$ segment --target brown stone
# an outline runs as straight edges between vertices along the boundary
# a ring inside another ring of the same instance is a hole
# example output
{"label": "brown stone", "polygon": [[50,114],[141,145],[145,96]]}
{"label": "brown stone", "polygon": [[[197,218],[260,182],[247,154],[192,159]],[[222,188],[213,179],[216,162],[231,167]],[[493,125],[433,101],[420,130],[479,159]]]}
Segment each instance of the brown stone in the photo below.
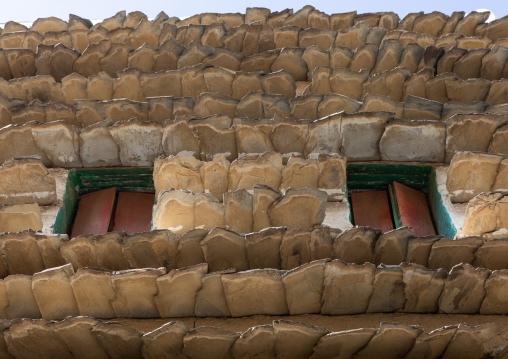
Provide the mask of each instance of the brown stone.
{"label": "brown stone", "polygon": [[172,359],[177,358],[182,355],[183,343],[183,339],[190,330],[191,329],[181,322],[169,322],[160,327],[155,330],[145,334],[142,337],[142,354],[144,358],[153,359],[167,357]]}
{"label": "brown stone", "polygon": [[403,274],[402,268],[399,266],[389,266],[381,265],[377,267],[375,277],[373,284],[374,289],[369,301],[369,305],[367,309],[367,313],[383,313],[398,312],[403,310],[406,300],[404,291]]}
{"label": "brown stone", "polygon": [[274,334],[274,346],[276,357],[287,359],[292,358],[297,359],[309,358],[313,350],[314,346],[318,343],[319,339],[330,332],[327,328],[315,326],[298,322],[294,322],[283,320],[277,320],[273,322]]}
{"label": "brown stone", "polygon": [[208,358],[213,359],[232,359],[231,352],[232,347],[239,334],[233,331],[221,328],[211,327],[202,327],[190,330],[185,336],[183,340],[183,352],[188,358],[204,359]]}
{"label": "brown stone", "polygon": [[223,200],[224,204],[224,221],[227,229],[239,233],[248,233],[252,232],[253,220],[253,197],[246,189],[240,189],[235,191],[231,191],[224,194]]}

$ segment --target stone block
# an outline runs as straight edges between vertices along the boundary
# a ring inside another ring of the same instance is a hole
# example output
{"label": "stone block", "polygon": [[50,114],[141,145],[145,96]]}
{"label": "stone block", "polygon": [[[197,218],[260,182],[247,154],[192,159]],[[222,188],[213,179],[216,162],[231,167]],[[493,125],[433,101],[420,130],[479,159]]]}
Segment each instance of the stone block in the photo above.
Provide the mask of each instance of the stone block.
{"label": "stone block", "polygon": [[469,201],[466,209],[466,213],[463,226],[460,233],[465,236],[482,236],[487,233],[495,231],[498,225],[498,220],[496,211],[497,203],[503,196],[503,194],[498,192],[484,192],[486,193],[481,193]]}
{"label": "stone block", "polygon": [[227,160],[232,161],[238,157],[235,136],[235,130],[232,128],[218,128],[209,122],[213,119],[210,119],[208,124],[206,119],[200,122],[196,121],[193,121],[192,128],[198,139],[200,144],[201,153],[200,154],[202,160],[210,161],[217,157],[224,156]]}
{"label": "stone block", "polygon": [[229,309],[233,317],[239,317],[259,314],[264,315],[284,315],[288,314],[288,310],[281,272],[274,269],[256,269],[248,271],[231,274],[226,274],[222,276],[222,281]]}
{"label": "stone block", "polygon": [[282,162],[282,156],[276,152],[271,151],[260,155],[247,155],[233,161],[230,167],[229,171],[228,190],[233,191],[239,189],[252,190],[256,184],[265,185],[278,190],[281,184],[283,167]]}
{"label": "stone block", "polygon": [[318,343],[319,339],[330,332],[329,329],[302,323],[283,320],[277,320],[273,322],[274,334],[274,346],[276,357],[287,359],[292,358],[297,359],[309,358],[313,350],[314,346]]}
{"label": "stone block", "polygon": [[311,228],[301,228],[303,229],[287,230],[284,234],[280,247],[281,267],[284,270],[289,270],[310,262],[311,260],[311,251],[310,247],[311,235]]}
{"label": "stone block", "polygon": [[[269,268],[280,269],[281,267],[280,248],[282,237],[285,232],[284,227],[272,227],[263,229],[258,232],[248,233],[245,237],[247,256],[250,269],[258,269]],[[256,201],[256,193],[254,196]]]}
{"label": "stone block", "polygon": [[291,117],[298,120],[302,120],[306,119],[315,120],[318,118],[318,108],[322,101],[323,96],[318,94],[309,94],[302,96],[298,96],[292,99],[290,103],[291,109]]}
{"label": "stone block", "polygon": [[8,305],[5,309],[6,318],[12,319],[17,318],[41,318],[41,313],[40,311],[32,290],[32,276],[24,275],[11,275],[4,279],[4,283],[6,288],[6,292],[8,303]]}
{"label": "stone block", "polygon": [[157,277],[156,281],[158,289],[158,293],[155,297],[155,301],[161,318],[174,317],[178,317],[193,316],[197,294],[202,286],[202,278],[207,272],[208,268],[208,264],[201,264],[196,266],[173,270],[166,275]]}
{"label": "stone block", "polygon": [[32,281],[32,288],[34,296],[43,318],[46,319],[63,319],[70,315],[78,315],[79,313],[75,297],[70,282],[70,277],[74,275],[74,271],[71,264],[67,264],[63,266],[50,269],[34,274]]}
{"label": "stone block", "polygon": [[306,156],[313,156],[324,153],[329,154],[333,154],[340,153],[341,147],[341,133],[342,113],[335,113],[319,119],[309,124],[309,132],[305,150]]}
{"label": "stone block", "polygon": [[35,232],[31,231],[23,231],[25,232],[13,233],[6,233],[0,234],[0,250],[2,254],[2,258],[7,271],[10,275],[17,274],[22,274],[31,275],[42,270],[46,269],[43,259],[36,241]]}
{"label": "stone block", "polygon": [[404,263],[401,265],[403,272],[403,280],[405,287],[404,289],[406,298],[404,312],[413,313],[437,313],[439,307],[438,302],[444,287],[447,276],[447,272],[443,269],[435,270],[430,270],[418,264]]}
{"label": "stone block", "polygon": [[165,267],[169,270],[177,268],[177,255],[178,251],[179,237],[169,231],[163,230],[156,230],[151,232],[137,233],[124,237],[122,249],[123,254],[130,268],[154,268]]}
{"label": "stone block", "polygon": [[230,163],[224,156],[220,156],[212,160],[213,161],[206,162],[201,166],[199,171],[205,192],[206,193],[210,193],[216,198],[220,201],[222,200],[224,193],[226,193],[228,189],[228,179],[230,167]]}
{"label": "stone block", "polygon": [[[409,120],[431,120],[440,121],[442,116],[443,104],[436,101],[429,100],[421,97],[414,96],[411,94],[407,94],[405,101],[404,106],[403,118]],[[422,85],[422,95],[425,96],[425,89]]]}
{"label": "stone block", "polygon": [[363,264],[369,262],[373,263],[374,257],[374,252],[375,244],[381,232],[379,230],[368,227],[356,227],[345,231],[335,238],[333,245],[335,259],[339,259],[347,263]]}
{"label": "stone block", "polygon": [[415,161],[428,162],[444,162],[445,158],[445,148],[446,128],[445,124],[441,122],[421,121],[413,121],[395,120],[389,122],[386,126],[383,135],[380,140],[379,146],[381,154],[381,158],[386,161],[407,161],[411,162]]}
{"label": "stone block", "polygon": [[400,227],[400,228],[381,234],[375,244],[375,249],[374,262],[379,265],[380,264],[397,265],[405,261],[407,252],[408,240],[414,236],[412,227]]}
{"label": "stone block", "polygon": [[398,312],[403,311],[406,299],[404,291],[403,272],[401,266],[389,266],[381,265],[377,267],[373,284],[374,289],[370,298],[367,310],[368,313],[383,313]]}
{"label": "stone block", "polygon": [[489,153],[496,153],[501,154],[508,157],[508,125],[504,125],[496,130],[493,135],[492,139],[489,145],[488,150]]}
{"label": "stone block", "polygon": [[480,314],[504,314],[507,312],[506,307],[506,299],[503,293],[506,289],[508,282],[508,271],[505,269],[493,271],[485,283],[485,298],[484,298],[480,308]]}
{"label": "stone block", "polygon": [[428,262],[432,247],[436,241],[441,240],[444,236],[426,236],[424,237],[420,237],[410,238],[408,242],[407,252],[406,257],[407,262],[411,263],[415,263],[421,265],[425,267],[429,267]]}
{"label": "stone block", "polygon": [[121,270],[128,269],[129,266],[122,252],[123,242],[123,237],[125,236],[125,232],[111,232],[99,235],[94,238],[97,256],[97,260],[99,268],[104,268],[114,270]]}
{"label": "stone block", "polygon": [[479,237],[470,237],[468,238],[463,238],[454,240],[447,238],[443,238],[434,243],[430,252],[428,263],[428,267],[431,269],[435,269],[442,268],[448,271],[452,270],[452,267],[458,264],[463,263],[473,264],[476,257],[475,255],[479,247],[482,246],[483,242]]}
{"label": "stone block", "polygon": [[378,45],[366,41],[366,42],[357,47],[349,64],[349,68],[355,71],[359,71],[362,69],[366,69],[370,73],[375,65],[379,49]]}
{"label": "stone block", "polygon": [[320,313],[321,307],[321,300],[323,292],[324,272],[327,260],[317,260],[303,265],[284,274],[282,278],[284,284],[286,299],[290,315],[295,315],[313,313]]}
{"label": "stone block", "polygon": [[217,228],[212,229],[201,242],[201,245],[206,262],[212,272],[230,269],[233,268],[239,271],[249,269],[246,250],[245,237],[231,231],[216,227]]}
{"label": "stone block", "polygon": [[142,333],[136,329],[125,324],[114,322],[99,322],[94,326],[92,328],[92,334],[101,347],[105,350],[109,357],[115,357],[115,356],[128,359],[132,359],[141,357],[141,341]]}
{"label": "stone block", "polygon": [[466,358],[470,358],[481,357],[485,352],[485,348],[484,344],[489,340],[495,336],[498,329],[495,324],[484,324],[473,327],[469,327],[463,324],[459,324],[455,335],[447,347],[442,357],[442,358],[447,359],[455,357],[461,353],[467,353]]}
{"label": "stone block", "polygon": [[120,166],[121,164],[119,156],[119,148],[110,133],[109,128],[113,123],[112,119],[107,119],[80,131],[79,136],[79,141],[80,157],[84,167],[111,167]]}
{"label": "stone block", "polygon": [[45,268],[50,268],[60,266],[66,264],[60,252],[61,243],[68,240],[68,236],[65,234],[48,234],[36,233],[35,238],[37,244],[43,260]]}
{"label": "stone block", "polygon": [[261,154],[274,149],[274,147],[270,140],[269,135],[272,129],[273,125],[271,120],[261,119],[257,120],[235,118],[234,123],[236,129],[235,134],[238,154],[241,156],[248,154]]}
{"label": "stone block", "polygon": [[202,287],[197,294],[196,298],[195,315],[199,317],[230,317],[231,315],[228,306],[221,278],[224,274],[234,273],[234,270],[227,270],[229,271],[216,272],[208,274],[203,277]]}
{"label": "stone block", "polygon": [[98,267],[97,250],[94,235],[84,235],[62,243],[60,250],[62,256],[65,261],[72,264],[74,269],[86,267]]}
{"label": "stone block", "polygon": [[283,155],[283,159],[292,155],[296,156],[304,154],[306,140],[308,135],[308,121],[301,121],[297,122],[288,119],[284,119],[275,122],[269,136],[274,149]]}
{"label": "stone block", "polygon": [[208,358],[213,359],[232,359],[231,353],[231,349],[236,340],[239,336],[239,334],[233,331],[221,328],[211,327],[202,327],[195,329],[191,329],[186,335],[183,340],[183,353],[191,358],[202,359]]}
{"label": "stone block", "polygon": [[314,352],[311,358],[316,359],[323,359],[333,357],[338,357],[349,358],[354,356],[359,350],[367,345],[378,330],[371,328],[364,328],[360,329],[356,329],[329,333],[329,334],[322,336],[314,348]]}
{"label": "stone block", "polygon": [[115,318],[116,314],[111,303],[115,296],[115,291],[111,282],[111,271],[103,269],[93,268],[80,268],[70,279],[70,283],[76,300],[76,304],[80,315],[106,319],[111,318]]}
{"label": "stone block", "polygon": [[42,231],[43,226],[41,210],[38,204],[34,203],[35,204],[23,204],[5,205],[0,207],[0,232],[18,232],[30,229],[34,231]]}
{"label": "stone block", "polygon": [[167,357],[172,359],[177,358],[183,355],[182,351],[183,347],[183,339],[190,330],[191,329],[181,322],[170,322],[163,325],[155,330],[145,334],[142,337],[142,354],[143,358],[152,359]]}
{"label": "stone block", "polygon": [[153,214],[153,221],[155,229],[168,229],[176,234],[183,234],[190,230],[195,228],[195,224],[194,207],[196,199],[194,194],[190,192],[181,190],[168,190],[160,193]]}
{"label": "stone block", "polygon": [[326,264],[324,275],[324,288],[323,292],[321,313],[325,315],[354,314],[365,313],[368,307],[370,298],[373,292],[373,283],[375,275],[375,265],[371,263],[366,263],[362,265],[348,264],[339,260],[334,260]]}
{"label": "stone block", "polygon": [[167,156],[172,155],[192,155],[199,159],[201,153],[199,140],[185,120],[167,121],[163,127],[162,145],[165,153]]}
{"label": "stone block", "polygon": [[231,192],[225,193],[223,198],[224,208],[224,221],[227,229],[239,233],[248,233],[252,232],[253,220],[253,197],[245,188]]}
{"label": "stone block", "polygon": [[[335,44],[337,46],[346,47],[354,50],[359,46],[365,42],[371,28],[366,22],[358,22],[353,25],[353,21],[349,17],[352,13],[345,13],[343,14],[338,14],[331,17],[331,23],[332,29],[336,29],[339,30],[336,37]],[[338,16],[343,15],[340,17]]]}
{"label": "stone block", "polygon": [[176,268],[180,268],[187,267],[206,262],[205,261],[204,255],[201,247],[200,242],[208,233],[209,231],[202,229],[193,229],[184,234],[180,239],[178,245]]}
{"label": "stone block", "polygon": [[270,358],[275,356],[274,347],[274,332],[272,324],[260,325],[252,327],[240,335],[240,336],[235,342],[231,350],[231,352],[234,358],[246,358],[251,357]]}
{"label": "stone block", "polygon": [[304,159],[296,157],[290,157],[286,165],[282,170],[282,180],[280,186],[281,190],[286,190],[291,187],[296,188],[304,188],[308,187],[313,188],[317,188],[318,184],[319,170],[317,161],[312,159]]}
{"label": "stone block", "polygon": [[482,246],[479,247],[475,254],[476,259],[473,265],[477,267],[487,268],[491,270],[499,270],[508,268],[507,253],[508,255],[508,241],[505,239],[495,239],[488,241],[484,242]]}
{"label": "stone block", "polygon": [[272,73],[284,69],[291,73],[296,81],[306,81],[307,79],[308,68],[306,63],[302,58],[304,50],[303,48],[289,47],[285,47],[280,51],[279,55],[272,64],[270,69]]}
{"label": "stone block", "polygon": [[200,169],[203,164],[202,162],[191,156],[171,156],[166,158],[159,158],[154,161],[154,184],[156,191],[156,197],[162,191],[170,189],[183,190],[187,190],[196,193],[200,193],[204,192],[203,182],[200,173]]}
{"label": "stone block", "polygon": [[483,268],[475,268],[468,264],[460,264],[453,267],[449,274],[444,286],[443,292],[439,301],[439,307],[440,311],[449,314],[457,313],[466,314],[474,314],[479,312],[483,300],[485,296],[485,282],[492,272]]}
{"label": "stone block", "polygon": [[440,357],[445,351],[450,342],[454,338],[458,325],[453,325],[451,326],[446,326],[435,330],[429,333],[423,333],[417,338],[413,347],[406,356],[406,358],[410,359],[425,357]]}

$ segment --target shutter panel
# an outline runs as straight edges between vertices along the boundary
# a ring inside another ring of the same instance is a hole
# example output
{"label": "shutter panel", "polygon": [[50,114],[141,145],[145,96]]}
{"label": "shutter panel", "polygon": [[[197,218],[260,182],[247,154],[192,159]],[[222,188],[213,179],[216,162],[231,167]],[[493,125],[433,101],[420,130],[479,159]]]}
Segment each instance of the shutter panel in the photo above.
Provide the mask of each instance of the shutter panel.
{"label": "shutter panel", "polygon": [[380,229],[383,233],[394,229],[388,199],[388,195],[386,191],[370,191],[368,192],[359,192],[351,194],[351,199],[353,210],[354,224],[360,226],[369,226],[375,228]]}
{"label": "shutter panel", "polygon": [[124,231],[128,234],[140,232],[150,231],[152,216],[152,210],[154,203],[155,195],[151,193],[119,192],[116,209],[113,221],[112,231]]}
{"label": "shutter panel", "polygon": [[81,196],[71,235],[71,239],[80,235],[91,234],[99,235],[108,232],[108,230],[116,197],[116,187],[112,187],[107,189],[89,193]]}

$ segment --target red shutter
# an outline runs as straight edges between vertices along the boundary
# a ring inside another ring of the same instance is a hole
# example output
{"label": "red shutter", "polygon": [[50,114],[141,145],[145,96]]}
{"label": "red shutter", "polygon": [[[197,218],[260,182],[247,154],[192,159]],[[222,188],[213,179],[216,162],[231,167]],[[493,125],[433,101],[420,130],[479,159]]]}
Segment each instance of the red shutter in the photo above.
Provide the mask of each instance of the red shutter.
{"label": "red shutter", "polygon": [[116,196],[116,187],[115,187],[82,195],[80,200],[71,235],[71,238],[86,234],[94,234],[98,235],[106,233],[109,227],[112,212]]}
{"label": "red shutter", "polygon": [[400,217],[401,225],[404,226],[413,227],[415,236],[420,237],[436,234],[431,217],[426,197],[422,192],[401,184],[397,182],[393,182],[394,194],[395,194],[397,206]]}
{"label": "red shutter", "polygon": [[150,231],[152,215],[152,208],[154,204],[155,195],[150,193],[120,192],[118,198],[116,209],[113,221],[112,231],[124,231],[128,234],[147,231]]}
{"label": "red shutter", "polygon": [[362,226],[369,226],[375,228],[380,229],[383,233],[394,229],[388,199],[388,195],[386,191],[370,191],[368,192],[359,192],[351,194],[351,198],[354,220],[355,225]]}

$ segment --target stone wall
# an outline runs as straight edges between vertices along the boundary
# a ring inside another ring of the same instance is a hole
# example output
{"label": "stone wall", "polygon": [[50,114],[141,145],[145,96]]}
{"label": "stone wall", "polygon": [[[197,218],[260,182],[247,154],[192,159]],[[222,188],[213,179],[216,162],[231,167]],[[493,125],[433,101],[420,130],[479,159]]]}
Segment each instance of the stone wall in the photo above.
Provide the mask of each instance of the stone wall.
{"label": "stone wall", "polygon": [[294,315],[316,313],[327,315],[348,315],[366,313],[391,313],[395,312],[416,313],[475,314],[508,314],[507,300],[503,294],[508,289],[508,275],[505,270],[489,270],[462,263],[454,266],[448,273],[445,269],[429,269],[414,263],[403,263],[399,265],[390,265],[367,263],[360,265],[341,261],[325,259],[314,261],[289,271],[266,268],[243,271],[239,268],[216,272],[208,272],[209,265],[205,263],[166,272],[165,268],[148,268],[117,271],[87,267],[74,271],[70,263],[30,275],[11,275],[0,281],[0,315],[7,318],[40,318],[58,320],[71,316],[83,315],[98,318],[145,318],[204,317],[241,317],[255,315]]}
{"label": "stone wall", "polygon": [[[170,322],[149,333],[143,333],[126,324],[103,321],[86,317],[70,317],[54,323],[43,319],[35,320],[23,319],[10,321],[5,319],[1,321],[0,354],[8,358],[27,358],[84,357],[105,358],[110,357],[133,358],[159,358],[170,353],[172,357],[207,358],[211,359],[257,357],[329,358],[335,355],[370,357],[375,353],[383,352],[394,357],[418,358],[429,352],[446,358],[460,357],[465,351],[473,357],[480,357],[491,354],[482,345],[497,333],[496,325],[485,324],[474,327],[463,324],[444,327],[426,334],[419,326],[382,322],[378,328],[363,328],[349,331],[333,332],[327,328],[314,326],[294,321],[276,320],[271,324],[255,326],[242,333],[215,327],[190,328],[182,322]],[[501,358],[506,349],[502,348],[495,358]],[[78,343],[76,337],[82,338]]]}
{"label": "stone wall", "polygon": [[456,265],[464,263],[494,271],[508,269],[508,243],[506,239],[483,240],[478,237],[467,237],[454,240],[440,236],[424,237],[415,237],[411,228],[405,227],[383,234],[378,230],[368,227],[356,227],[343,231],[326,227],[305,228],[290,230],[283,227],[273,227],[242,235],[223,228],[215,228],[211,230],[195,229],[181,235],[176,234],[168,230],[159,230],[128,235],[122,232],[113,232],[98,236],[88,235],[68,239],[67,235],[53,235],[28,231],[0,234],[0,278],[17,274],[32,275],[37,272],[70,263],[75,270],[86,267],[97,267],[113,270],[123,270],[150,267],[165,267],[168,271],[206,262],[213,272],[233,268],[243,270],[269,268],[290,270],[316,260],[329,258],[359,265],[367,263],[397,265],[403,262],[413,263],[433,269],[443,268],[449,270]]}

